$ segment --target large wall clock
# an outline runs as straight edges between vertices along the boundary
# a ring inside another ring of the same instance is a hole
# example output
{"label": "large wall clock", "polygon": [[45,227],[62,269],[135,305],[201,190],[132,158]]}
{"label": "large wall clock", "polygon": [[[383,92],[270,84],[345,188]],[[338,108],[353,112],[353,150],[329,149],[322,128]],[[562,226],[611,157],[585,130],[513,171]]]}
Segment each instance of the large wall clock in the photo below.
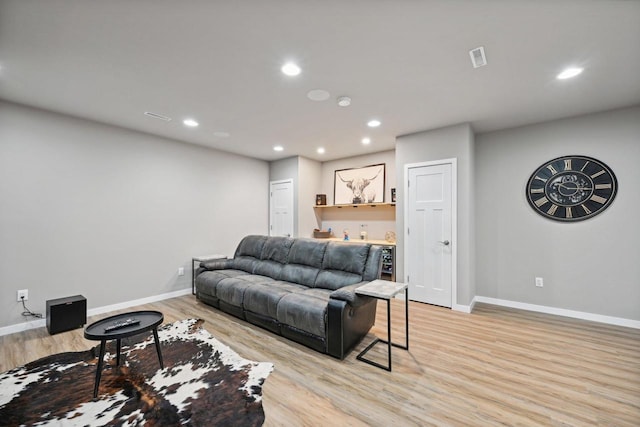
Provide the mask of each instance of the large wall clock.
{"label": "large wall clock", "polygon": [[617,180],[611,169],[604,163],[591,157],[581,156],[564,156],[549,161],[540,166],[531,176],[527,184],[526,190],[528,202],[535,211],[545,217],[555,220],[567,222],[584,220],[602,212],[611,204],[615,197],[617,190]]}

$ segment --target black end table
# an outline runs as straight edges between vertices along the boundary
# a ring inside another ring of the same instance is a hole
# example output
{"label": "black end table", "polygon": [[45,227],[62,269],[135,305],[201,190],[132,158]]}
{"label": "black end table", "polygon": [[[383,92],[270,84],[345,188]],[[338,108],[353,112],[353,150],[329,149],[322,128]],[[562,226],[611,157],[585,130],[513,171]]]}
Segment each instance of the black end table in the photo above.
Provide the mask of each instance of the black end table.
{"label": "black end table", "polygon": [[[391,346],[406,350],[409,350],[409,330],[408,297],[408,285],[403,283],[393,282],[382,280],[375,280],[356,289],[355,294],[368,296],[387,301],[387,340],[377,338],[360,353],[357,355],[357,359],[365,362],[369,364],[388,371],[392,371]],[[391,320],[390,301],[394,296],[404,290],[405,295],[405,344],[403,345],[391,342]],[[386,366],[366,358],[365,354],[379,343],[387,344],[388,350],[388,365]]]}
{"label": "black end table", "polygon": [[157,330],[157,326],[163,322],[164,318],[162,313],[157,311],[137,311],[111,316],[93,323],[85,328],[84,335],[85,339],[101,341],[94,390],[94,398],[97,397],[102,370],[103,359],[107,340],[117,340],[117,348],[116,365],[120,366],[121,339],[136,335],[149,330],[153,331],[154,338],[161,369],[164,369],[162,355]]}

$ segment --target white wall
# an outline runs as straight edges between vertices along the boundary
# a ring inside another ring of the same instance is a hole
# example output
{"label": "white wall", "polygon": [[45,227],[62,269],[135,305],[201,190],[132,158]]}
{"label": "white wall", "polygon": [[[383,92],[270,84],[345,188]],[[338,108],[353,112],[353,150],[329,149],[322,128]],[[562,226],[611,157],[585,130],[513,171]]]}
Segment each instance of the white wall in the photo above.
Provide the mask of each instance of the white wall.
{"label": "white wall", "polygon": [[[87,298],[89,308],[105,306],[191,287],[191,256],[213,253],[232,254],[240,239],[250,233],[266,234],[268,213],[268,166],[265,162],[110,126],[7,103],[0,103],[0,327],[23,322],[22,309],[16,301],[16,289],[29,289],[29,306],[33,311],[45,313],[45,300],[79,294]],[[185,277],[177,277],[177,267],[185,267]]]}
{"label": "white wall", "polygon": [[[471,303],[476,291],[475,278],[475,260],[474,189],[473,185],[474,175],[474,135],[469,124],[461,124],[444,128],[398,137],[396,141],[396,171],[398,183],[403,183],[404,166],[408,164],[432,161],[453,158],[457,158],[457,209],[457,248],[453,248],[457,251],[457,291],[455,304],[467,306]],[[403,184],[398,186],[398,202],[396,211],[397,219],[397,280],[403,280],[404,274],[404,233],[406,229],[404,222],[404,203]]]}
{"label": "white wall", "polygon": [[[395,210],[391,208],[377,208],[373,209],[361,208],[343,208],[341,209],[326,209],[318,210],[321,222],[320,226],[324,229],[332,228],[336,237],[341,237],[344,229],[348,229],[352,238],[358,238],[362,224],[365,224],[370,239],[384,240],[386,232],[391,231],[395,232]],[[385,189],[384,202],[391,203],[391,188],[396,188],[396,176],[395,151],[392,150],[330,161],[322,163],[322,176],[321,189],[319,193],[327,195],[327,203],[331,206],[334,202],[334,179],[336,170],[362,167],[375,164],[385,163]],[[315,203],[314,199],[311,203]]]}
{"label": "white wall", "polygon": [[298,157],[299,180],[298,201],[298,221],[299,225],[297,237],[313,237],[313,230],[319,227],[314,210],[315,200],[316,194],[321,194],[322,163],[303,157]]}
{"label": "white wall", "polygon": [[[640,209],[640,106],[479,135],[476,139],[477,245],[477,294],[482,296],[635,320],[640,320],[640,226],[638,220]],[[584,155],[596,158],[607,164],[617,176],[619,188],[616,198],[607,210],[593,218],[575,223],[562,223],[543,218],[531,209],[525,198],[525,185],[531,174],[546,161],[564,155]],[[544,288],[534,287],[535,276],[544,277]]]}

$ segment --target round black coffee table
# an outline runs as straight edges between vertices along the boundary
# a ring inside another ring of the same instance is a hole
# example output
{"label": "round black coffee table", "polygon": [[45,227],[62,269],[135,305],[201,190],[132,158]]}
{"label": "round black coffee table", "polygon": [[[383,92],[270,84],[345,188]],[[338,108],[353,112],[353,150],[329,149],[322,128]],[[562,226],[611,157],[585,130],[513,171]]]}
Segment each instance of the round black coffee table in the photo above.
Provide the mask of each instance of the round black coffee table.
{"label": "round black coffee table", "polygon": [[121,339],[136,335],[149,330],[153,331],[154,338],[161,369],[163,368],[163,360],[157,332],[157,326],[161,324],[164,319],[162,313],[157,311],[137,311],[111,316],[93,323],[86,327],[84,333],[85,338],[91,340],[101,341],[94,390],[94,398],[97,397],[101,376],[104,353],[107,340],[117,340],[117,348],[116,365],[120,366]]}

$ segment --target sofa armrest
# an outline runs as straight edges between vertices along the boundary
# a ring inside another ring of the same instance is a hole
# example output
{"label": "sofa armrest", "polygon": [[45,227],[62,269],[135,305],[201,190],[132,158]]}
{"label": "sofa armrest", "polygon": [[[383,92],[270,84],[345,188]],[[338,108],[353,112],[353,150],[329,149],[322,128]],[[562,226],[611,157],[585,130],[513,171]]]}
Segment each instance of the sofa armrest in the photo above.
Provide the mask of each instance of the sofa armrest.
{"label": "sofa armrest", "polygon": [[216,270],[227,269],[232,268],[233,264],[233,259],[215,259],[200,263],[200,268],[207,270]]}
{"label": "sofa armrest", "polygon": [[368,296],[364,296],[358,295],[354,292],[357,288],[370,282],[364,281],[358,283],[346,286],[338,289],[334,291],[330,294],[330,298],[344,301],[353,307],[358,307],[372,300],[372,298]]}

